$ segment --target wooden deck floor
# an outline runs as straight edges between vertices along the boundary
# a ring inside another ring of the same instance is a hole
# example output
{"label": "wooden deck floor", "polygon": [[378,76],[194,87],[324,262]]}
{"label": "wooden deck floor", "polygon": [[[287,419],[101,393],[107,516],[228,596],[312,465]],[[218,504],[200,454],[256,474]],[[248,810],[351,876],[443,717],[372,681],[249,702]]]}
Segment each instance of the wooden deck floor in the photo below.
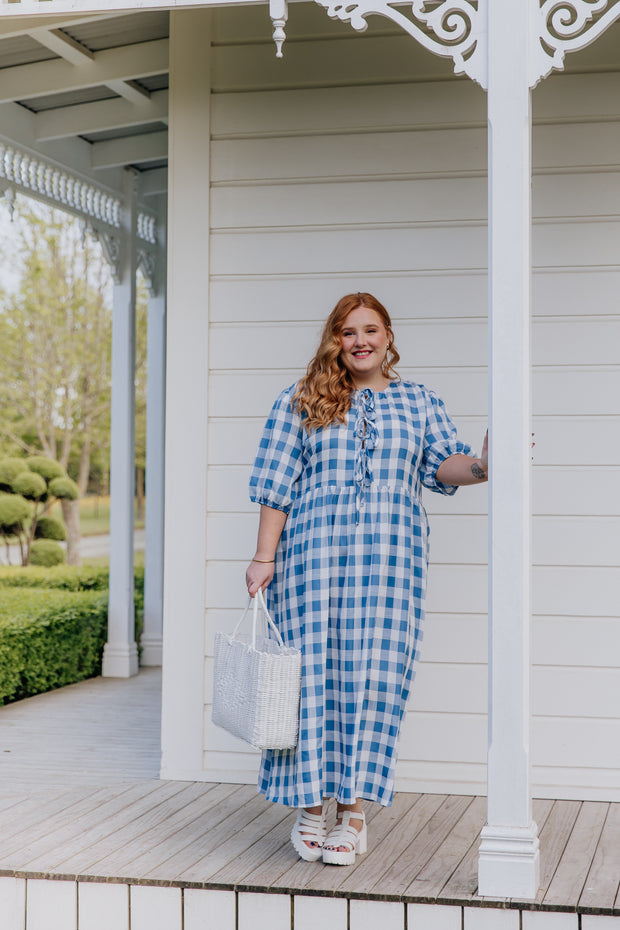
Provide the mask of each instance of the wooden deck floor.
{"label": "wooden deck floor", "polygon": [[[350,869],[299,862],[287,839],[294,816],[288,809],[265,802],[252,786],[158,781],[155,776],[158,750],[154,737],[159,709],[157,673],[151,670],[128,682],[92,681],[0,710],[0,875],[113,881],[140,884],[261,891],[464,905],[493,903],[476,897],[478,837],[486,816],[483,798],[398,793],[391,809],[368,805],[370,851]],[[620,916],[620,804],[537,800],[534,807],[541,838],[542,883],[535,908]],[[523,906],[523,902],[509,901],[508,906]],[[127,729],[118,737],[123,720]]]}

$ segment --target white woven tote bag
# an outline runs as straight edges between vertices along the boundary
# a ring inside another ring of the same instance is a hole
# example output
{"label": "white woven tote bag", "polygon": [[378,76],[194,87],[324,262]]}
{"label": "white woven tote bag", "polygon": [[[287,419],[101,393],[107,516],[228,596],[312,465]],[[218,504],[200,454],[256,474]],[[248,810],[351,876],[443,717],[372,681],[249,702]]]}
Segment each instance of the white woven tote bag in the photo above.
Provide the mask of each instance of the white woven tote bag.
{"label": "white woven tote bag", "polygon": [[[301,651],[286,646],[268,611],[261,588],[255,597],[251,598],[231,636],[221,632],[215,635],[214,681],[212,718],[214,723],[258,749],[288,749],[296,746],[298,733],[301,680]],[[251,636],[238,633],[248,611],[251,603],[253,607]],[[264,617],[263,632],[257,633],[259,608]]]}

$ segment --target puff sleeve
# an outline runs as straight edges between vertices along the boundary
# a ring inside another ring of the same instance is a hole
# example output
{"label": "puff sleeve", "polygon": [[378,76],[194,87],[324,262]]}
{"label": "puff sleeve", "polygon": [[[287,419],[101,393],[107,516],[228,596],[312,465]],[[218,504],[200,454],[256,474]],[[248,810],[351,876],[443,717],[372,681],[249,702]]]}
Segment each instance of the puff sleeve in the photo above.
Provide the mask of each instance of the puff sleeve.
{"label": "puff sleeve", "polygon": [[295,385],[281,392],[274,404],[264,429],[250,479],[250,499],[255,502],[288,513],[296,494],[296,484],[303,468],[303,427],[299,414],[290,408]]}
{"label": "puff sleeve", "polygon": [[457,439],[457,431],[440,397],[432,391],[425,390],[426,402],[426,425],[423,452],[420,464],[420,476],[422,484],[434,492],[452,495],[456,492],[457,486],[447,485],[437,480],[435,476],[438,468],[445,459],[456,454],[473,455],[473,450],[468,444],[461,442]]}

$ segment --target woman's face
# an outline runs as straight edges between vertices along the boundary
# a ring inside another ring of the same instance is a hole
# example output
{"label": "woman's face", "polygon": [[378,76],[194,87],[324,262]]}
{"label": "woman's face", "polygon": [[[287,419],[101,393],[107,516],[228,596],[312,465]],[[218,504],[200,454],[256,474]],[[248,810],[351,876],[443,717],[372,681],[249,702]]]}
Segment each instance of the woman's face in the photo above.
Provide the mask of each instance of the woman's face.
{"label": "woman's face", "polygon": [[345,319],[340,335],[342,345],[341,358],[344,365],[351,374],[355,384],[361,386],[371,386],[384,382],[381,366],[386,356],[388,344],[388,332],[379,314],[375,311],[362,306],[351,311]]}

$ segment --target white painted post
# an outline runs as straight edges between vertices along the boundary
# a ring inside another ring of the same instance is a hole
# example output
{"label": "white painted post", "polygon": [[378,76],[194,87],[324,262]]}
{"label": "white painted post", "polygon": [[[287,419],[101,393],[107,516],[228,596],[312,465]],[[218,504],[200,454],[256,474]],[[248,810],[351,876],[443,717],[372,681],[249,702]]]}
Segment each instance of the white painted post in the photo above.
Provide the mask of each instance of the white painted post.
{"label": "white painted post", "polygon": [[166,304],[165,241],[166,213],[164,204],[158,225],[160,237],[154,286],[155,294],[149,295],[147,331],[147,392],[146,427],[145,577],[144,582],[144,624],[141,639],[142,652],[141,661],[142,666],[162,666],[164,539],[164,486],[165,428]]}
{"label": "white painted post", "polygon": [[529,747],[530,679],[529,632],[531,608],[530,603],[530,436],[531,121],[531,100],[529,87],[530,3],[520,0],[488,3],[489,247],[490,305],[490,593],[488,822],[483,831],[479,857],[479,892],[482,896],[535,898],[539,881],[539,842],[531,811]]}
{"label": "white painted post", "polygon": [[166,424],[166,472],[162,738],[162,778],[201,780],[202,775],[204,687],[207,476],[209,261],[209,195],[211,19],[210,10],[178,10],[170,13],[170,76],[168,268]]}
{"label": "white painted post", "polygon": [[130,169],[125,177],[120,244],[113,298],[112,369],[110,553],[108,640],[104,649],[102,674],[107,677],[130,677],[138,672],[138,658],[135,640],[133,559],[135,460],[135,330],[137,183],[136,172]]}

